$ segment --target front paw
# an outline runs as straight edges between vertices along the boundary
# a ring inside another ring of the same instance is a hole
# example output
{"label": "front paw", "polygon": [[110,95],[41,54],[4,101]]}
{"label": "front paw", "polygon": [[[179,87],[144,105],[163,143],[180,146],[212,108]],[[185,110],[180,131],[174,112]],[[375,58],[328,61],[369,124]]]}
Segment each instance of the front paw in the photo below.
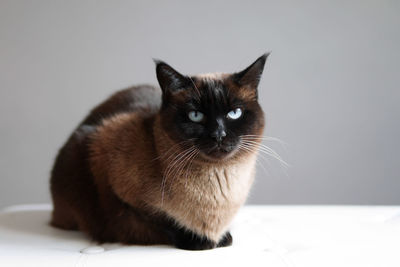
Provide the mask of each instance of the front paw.
{"label": "front paw", "polygon": [[170,235],[170,239],[174,245],[178,248],[186,250],[203,250],[212,249],[216,247],[217,243],[211,240],[204,236],[201,236],[187,229],[180,228],[176,228],[173,230],[168,232],[169,237]]}
{"label": "front paw", "polygon": [[205,250],[212,249],[216,247],[216,243],[206,238],[202,238],[198,236],[188,239],[183,239],[179,240],[176,244],[176,247],[181,249],[188,250]]}
{"label": "front paw", "polygon": [[224,247],[231,246],[232,244],[233,239],[230,233],[231,232],[226,232],[224,236],[222,238],[217,245],[217,247]]}

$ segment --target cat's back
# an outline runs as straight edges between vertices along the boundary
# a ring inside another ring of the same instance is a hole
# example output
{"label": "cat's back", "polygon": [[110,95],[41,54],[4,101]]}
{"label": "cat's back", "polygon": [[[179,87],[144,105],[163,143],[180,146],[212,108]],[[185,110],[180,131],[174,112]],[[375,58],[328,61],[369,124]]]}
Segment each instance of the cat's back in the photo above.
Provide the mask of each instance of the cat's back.
{"label": "cat's back", "polygon": [[[159,88],[147,85],[140,85],[118,91],[103,102],[93,108],[89,114],[74,131],[57,155],[51,174],[50,182],[54,208],[51,223],[54,226],[66,229],[79,229],[88,232],[97,239],[101,239],[101,233],[104,222],[102,217],[103,212],[99,208],[99,197],[94,175],[91,169],[93,151],[110,148],[128,147],[119,142],[125,142],[128,137],[118,139],[123,133],[148,132],[152,128],[143,121],[157,113],[161,105],[161,92]],[[137,149],[141,146],[148,145],[143,141],[129,144]],[[109,166],[109,162],[104,160],[98,169]],[[124,129],[113,135],[107,135],[117,128]],[[119,145],[115,146],[109,139],[118,140]]]}
{"label": "cat's back", "polygon": [[146,115],[146,116],[154,114],[158,111],[161,105],[161,90],[156,87],[148,85],[138,85],[140,86],[135,86],[116,92],[105,101],[94,108],[81,124],[82,125],[98,126],[104,120],[122,113],[138,112]]}

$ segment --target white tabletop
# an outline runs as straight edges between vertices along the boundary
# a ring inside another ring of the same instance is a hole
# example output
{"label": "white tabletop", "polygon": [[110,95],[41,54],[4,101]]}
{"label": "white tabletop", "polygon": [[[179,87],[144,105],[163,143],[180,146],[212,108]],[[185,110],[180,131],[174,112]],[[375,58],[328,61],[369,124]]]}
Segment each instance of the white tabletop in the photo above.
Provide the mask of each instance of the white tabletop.
{"label": "white tabletop", "polygon": [[347,266],[356,267],[361,266],[400,267],[400,207],[394,206],[245,206],[239,213],[231,227],[234,242],[232,247],[203,251],[185,251],[165,246],[125,246],[117,244],[106,244],[99,246],[91,242],[80,232],[59,230],[48,226],[51,206],[46,204],[39,205],[23,205],[11,207],[2,211],[0,215],[0,266],[161,266],[212,266],[231,264],[245,266],[266,266],[327,267],[331,266],[340,267]]}

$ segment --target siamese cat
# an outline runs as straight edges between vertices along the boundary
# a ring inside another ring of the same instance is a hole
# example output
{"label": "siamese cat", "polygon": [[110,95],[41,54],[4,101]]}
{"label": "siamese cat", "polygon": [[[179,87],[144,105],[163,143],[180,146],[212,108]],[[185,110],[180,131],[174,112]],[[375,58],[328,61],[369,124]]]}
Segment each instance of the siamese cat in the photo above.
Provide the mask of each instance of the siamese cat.
{"label": "siamese cat", "polygon": [[136,86],[117,92],[92,110],[72,134],[58,153],[51,175],[51,192],[54,208],[50,225],[63,229],[83,231],[97,242],[118,242],[128,244],[168,244],[186,250],[201,250],[232,245],[232,237],[229,231],[230,222],[245,201],[254,178],[256,159],[264,127],[264,114],[258,102],[258,86],[268,54],[264,54],[243,71],[229,74],[216,73],[191,76],[183,75],[164,62],[156,60],[156,73],[160,88],[146,85]]}

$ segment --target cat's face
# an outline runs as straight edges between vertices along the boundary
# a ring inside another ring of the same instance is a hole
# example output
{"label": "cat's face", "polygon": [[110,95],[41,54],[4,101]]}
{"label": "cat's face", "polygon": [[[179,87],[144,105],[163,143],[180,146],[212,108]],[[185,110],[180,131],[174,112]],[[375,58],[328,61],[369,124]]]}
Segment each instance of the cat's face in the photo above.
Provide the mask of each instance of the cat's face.
{"label": "cat's face", "polygon": [[195,148],[199,155],[206,160],[216,161],[227,159],[233,156],[250,151],[241,145],[242,139],[251,136],[261,136],[264,126],[264,117],[263,112],[257,100],[257,87],[268,55],[266,54],[258,59],[244,71],[232,74],[215,74],[191,76],[184,76],[163,62],[157,62],[157,77],[163,92],[163,100],[161,112],[162,124],[169,137],[184,148]]}

